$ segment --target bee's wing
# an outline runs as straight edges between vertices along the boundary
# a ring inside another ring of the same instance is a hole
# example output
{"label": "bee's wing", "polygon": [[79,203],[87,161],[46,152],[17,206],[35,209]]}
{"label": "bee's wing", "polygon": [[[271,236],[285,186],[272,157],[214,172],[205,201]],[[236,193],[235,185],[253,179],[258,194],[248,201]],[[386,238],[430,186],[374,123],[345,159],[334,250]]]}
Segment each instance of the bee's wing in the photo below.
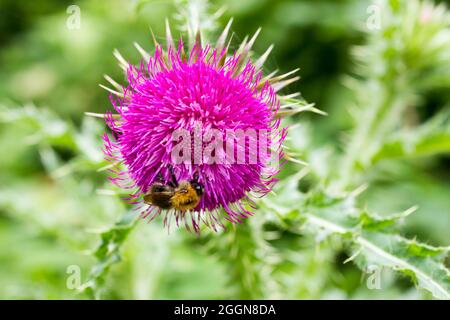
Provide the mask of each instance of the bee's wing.
{"label": "bee's wing", "polygon": [[152,194],[150,193],[146,194],[145,194],[143,198],[145,203],[148,204],[152,204]]}
{"label": "bee's wing", "polygon": [[161,199],[159,200],[169,199],[172,197],[173,193],[174,192],[167,191],[163,191],[165,192],[154,192],[145,194],[143,198],[146,203],[151,204],[156,200]]}

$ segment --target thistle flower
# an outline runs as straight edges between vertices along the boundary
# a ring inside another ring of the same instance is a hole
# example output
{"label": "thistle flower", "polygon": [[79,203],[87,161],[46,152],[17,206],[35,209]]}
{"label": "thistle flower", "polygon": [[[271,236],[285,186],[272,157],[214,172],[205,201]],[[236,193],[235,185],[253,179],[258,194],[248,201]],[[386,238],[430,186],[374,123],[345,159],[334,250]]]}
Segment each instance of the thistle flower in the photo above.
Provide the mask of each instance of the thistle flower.
{"label": "thistle flower", "polygon": [[[236,52],[230,52],[227,39],[231,20],[214,46],[202,45],[200,35],[188,50],[181,39],[176,47],[167,23],[167,44],[165,49],[153,38],[156,47],[153,56],[135,44],[143,59],[139,66],[130,65],[116,50],[115,54],[126,74],[128,84],[123,87],[110,78],[105,77],[117,90],[106,88],[112,93],[111,100],[116,113],[107,113],[104,117],[113,134],[104,134],[104,151],[108,160],[113,163],[110,180],[122,188],[131,189],[129,200],[142,211],[142,216],[152,219],[160,214],[164,213],[164,223],[169,225],[173,218],[177,226],[181,224],[198,232],[202,222],[213,229],[222,224],[221,217],[235,223],[253,214],[255,207],[252,198],[267,195],[276,181],[275,176],[279,170],[279,160],[283,155],[281,144],[286,135],[286,129],[281,127],[279,114],[293,112],[293,104],[281,105],[281,101],[289,101],[294,95],[282,97],[276,95],[278,91],[299,78],[288,78],[293,72],[279,76],[274,73],[264,77],[262,70],[263,64],[272,49],[272,45],[256,62],[250,59],[250,51],[260,30],[249,40],[245,39]],[[143,197],[155,183],[169,184],[173,174],[176,181],[192,181],[194,175],[204,190],[197,206],[189,210],[181,210],[174,207],[164,210],[157,206],[143,202]],[[178,141],[173,137],[177,130],[189,133],[193,138],[184,151],[184,160],[180,162],[173,160]],[[254,136],[236,137],[235,130],[265,132],[266,141]],[[227,158],[223,147],[230,139],[244,144],[231,147],[232,158]],[[213,129],[215,133],[214,151],[206,156],[210,134]],[[258,154],[249,149],[250,144],[257,142]],[[244,152],[244,161],[239,162],[235,153]],[[202,137],[196,149],[195,138]],[[272,153],[260,152],[260,147]],[[275,165],[268,163],[275,158]],[[200,161],[193,160],[199,155]]]}

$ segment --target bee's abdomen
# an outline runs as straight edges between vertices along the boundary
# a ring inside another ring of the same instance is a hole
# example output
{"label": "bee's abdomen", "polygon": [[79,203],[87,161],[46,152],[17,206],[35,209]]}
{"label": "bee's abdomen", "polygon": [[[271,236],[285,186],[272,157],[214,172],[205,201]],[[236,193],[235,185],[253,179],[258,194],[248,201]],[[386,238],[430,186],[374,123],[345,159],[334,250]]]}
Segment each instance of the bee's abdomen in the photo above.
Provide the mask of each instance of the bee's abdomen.
{"label": "bee's abdomen", "polygon": [[162,209],[170,209],[172,205],[171,204],[171,198],[174,194],[173,189],[168,186],[158,183],[154,183],[150,188],[150,192],[144,196],[144,202],[148,204],[156,206]]}

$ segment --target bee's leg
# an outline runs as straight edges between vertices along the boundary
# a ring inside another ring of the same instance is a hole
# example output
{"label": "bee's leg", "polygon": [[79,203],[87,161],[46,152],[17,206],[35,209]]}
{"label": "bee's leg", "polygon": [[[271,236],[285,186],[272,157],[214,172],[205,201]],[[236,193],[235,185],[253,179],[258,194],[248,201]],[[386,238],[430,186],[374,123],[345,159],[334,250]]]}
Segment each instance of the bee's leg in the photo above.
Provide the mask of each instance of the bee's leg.
{"label": "bee's leg", "polygon": [[172,165],[168,165],[168,167],[170,174],[171,181],[167,184],[175,188],[178,187],[178,182],[174,173],[174,169]]}
{"label": "bee's leg", "polygon": [[156,176],[156,181],[164,184],[165,182],[161,172],[161,170],[159,170]]}

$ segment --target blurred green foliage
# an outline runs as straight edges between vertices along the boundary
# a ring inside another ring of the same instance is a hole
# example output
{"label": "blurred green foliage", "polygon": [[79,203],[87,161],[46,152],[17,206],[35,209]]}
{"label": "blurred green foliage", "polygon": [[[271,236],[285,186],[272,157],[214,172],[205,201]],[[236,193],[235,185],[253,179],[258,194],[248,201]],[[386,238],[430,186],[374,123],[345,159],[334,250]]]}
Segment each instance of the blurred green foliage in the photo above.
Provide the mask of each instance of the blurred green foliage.
{"label": "blurred green foliage", "polygon": [[[416,12],[404,10],[406,15],[382,16],[392,29],[383,34],[366,30],[368,0],[311,1],[277,0],[212,0],[212,9],[227,8],[217,23],[223,26],[233,16],[234,45],[261,26],[262,32],[255,45],[255,51],[261,53],[272,43],[276,46],[265,68],[285,72],[300,67],[301,81],[284,92],[291,93],[300,90],[305,99],[328,113],[327,117],[303,113],[290,120],[293,126],[287,144],[310,164],[309,174],[303,177],[301,165],[289,164],[284,167],[278,192],[260,204],[260,211],[244,225],[233,226],[221,234],[204,232],[200,237],[181,230],[166,231],[158,219],[148,225],[145,221],[123,220],[129,210],[115,194],[122,192],[109,185],[104,171],[96,171],[106,164],[102,158],[100,136],[104,129],[103,122],[83,116],[85,111],[102,112],[110,108],[108,94],[98,86],[105,73],[122,82],[123,76],[111,52],[116,48],[134,64],[140,59],[133,45],[134,40],[151,51],[150,27],[158,39],[164,39],[164,17],[172,18],[184,1],[55,1],[25,1],[3,0],[0,8],[0,182],[0,298],[84,299],[89,297],[144,299],[166,298],[179,299],[214,298],[403,298],[432,298],[429,294],[415,290],[412,283],[388,270],[382,272],[382,290],[370,290],[366,285],[367,275],[351,263],[343,263],[354,253],[346,247],[347,241],[357,246],[359,239],[348,239],[311,225],[311,215],[300,216],[309,207],[314,218],[326,217],[344,228],[352,228],[341,209],[330,212],[302,204],[318,194],[338,208],[343,201],[315,188],[335,187],[332,182],[341,179],[350,190],[368,182],[369,187],[359,198],[358,212],[374,211],[380,215],[402,211],[414,205],[420,206],[401,226],[401,234],[440,247],[450,245],[450,130],[448,114],[450,89],[448,56],[433,56],[442,51],[417,30],[416,42],[403,42],[403,37],[393,38],[402,23],[418,17]],[[67,6],[77,4],[81,10],[81,28],[73,30],[66,28]],[[88,289],[81,292],[66,285],[72,275],[66,271],[73,265],[81,267],[81,281]],[[372,134],[360,141],[372,109],[380,110]],[[350,177],[341,178],[341,159],[351,158]],[[424,253],[412,262],[435,261]],[[366,45],[370,52],[358,55],[354,48]],[[384,117],[383,108],[389,113],[399,104],[399,113]],[[397,121],[380,129],[383,118]],[[346,146],[353,143],[357,151],[348,155]],[[447,20],[437,30],[449,30]],[[407,65],[405,72],[398,65]]]}

